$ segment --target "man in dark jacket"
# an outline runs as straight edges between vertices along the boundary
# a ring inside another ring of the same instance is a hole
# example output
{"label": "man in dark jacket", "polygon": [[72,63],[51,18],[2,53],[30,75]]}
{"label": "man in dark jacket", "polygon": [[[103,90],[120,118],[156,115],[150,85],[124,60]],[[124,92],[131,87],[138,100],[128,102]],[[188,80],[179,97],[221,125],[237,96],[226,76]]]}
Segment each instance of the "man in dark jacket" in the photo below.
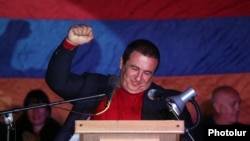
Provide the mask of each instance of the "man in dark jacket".
{"label": "man in dark jacket", "polygon": [[[167,90],[153,83],[152,82],[152,78],[158,67],[160,60],[160,54],[158,48],[150,41],[143,39],[136,40],[130,43],[125,50],[120,60],[120,76],[107,75],[85,72],[81,76],[70,72],[71,63],[79,46],[89,43],[94,37],[91,27],[86,25],[75,25],[70,28],[67,36],[55,51],[49,63],[46,75],[46,81],[52,90],[66,100],[85,97],[88,97],[104,93],[109,96],[97,97],[93,100],[73,102],[73,106],[72,111],[76,111],[70,113],[63,126],[62,130],[58,135],[57,140],[64,141],[68,141],[74,132],[74,121],[83,119],[98,120],[165,120],[176,119],[169,110],[165,102],[153,101],[148,98],[147,94],[150,89],[155,89],[163,94],[163,97],[166,97],[180,94],[180,92],[175,90]],[[193,124],[189,113],[186,108],[185,108],[179,118],[185,121],[185,127],[189,127]],[[182,137],[187,140],[190,140],[190,136],[186,134]]]}

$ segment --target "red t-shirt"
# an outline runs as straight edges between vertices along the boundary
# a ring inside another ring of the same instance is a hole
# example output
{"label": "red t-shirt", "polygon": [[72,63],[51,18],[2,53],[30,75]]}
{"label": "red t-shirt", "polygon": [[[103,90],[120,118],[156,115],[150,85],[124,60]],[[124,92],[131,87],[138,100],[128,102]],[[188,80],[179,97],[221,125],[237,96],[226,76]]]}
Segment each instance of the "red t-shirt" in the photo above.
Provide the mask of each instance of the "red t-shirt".
{"label": "red t-shirt", "polygon": [[[139,120],[141,119],[142,103],[143,96],[143,92],[136,94],[131,94],[126,91],[122,88],[119,88],[115,90],[109,109],[103,113],[99,115],[92,116],[91,119],[92,120]],[[105,109],[106,103],[106,99],[104,99],[97,108],[95,112],[96,113],[98,113]]]}

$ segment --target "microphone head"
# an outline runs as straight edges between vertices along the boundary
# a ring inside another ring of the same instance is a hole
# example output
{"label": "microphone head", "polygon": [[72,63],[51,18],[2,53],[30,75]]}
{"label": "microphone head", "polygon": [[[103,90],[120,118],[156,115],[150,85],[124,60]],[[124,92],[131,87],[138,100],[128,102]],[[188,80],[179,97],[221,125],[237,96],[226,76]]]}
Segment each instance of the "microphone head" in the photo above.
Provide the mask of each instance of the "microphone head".
{"label": "microphone head", "polygon": [[184,92],[179,95],[170,97],[168,99],[172,100],[170,101],[174,101],[174,103],[178,106],[175,108],[179,108],[177,109],[172,109],[178,113],[176,114],[180,115],[182,112],[187,102],[191,100],[192,98],[196,96],[196,94],[195,90],[191,87],[189,87],[189,88],[184,91]]}
{"label": "microphone head", "polygon": [[148,92],[148,98],[151,100],[157,100],[155,96],[156,90],[157,89],[150,89]]}
{"label": "microphone head", "polygon": [[111,75],[110,77],[109,75],[108,85],[115,88],[120,87],[120,77],[115,75]]}
{"label": "microphone head", "polygon": [[110,77],[109,75],[108,85],[107,89],[106,87],[104,94],[105,93],[107,97],[107,100],[108,102],[111,101],[111,100],[113,96],[113,94],[116,88],[120,87],[120,78],[119,77],[115,75],[111,75]]}

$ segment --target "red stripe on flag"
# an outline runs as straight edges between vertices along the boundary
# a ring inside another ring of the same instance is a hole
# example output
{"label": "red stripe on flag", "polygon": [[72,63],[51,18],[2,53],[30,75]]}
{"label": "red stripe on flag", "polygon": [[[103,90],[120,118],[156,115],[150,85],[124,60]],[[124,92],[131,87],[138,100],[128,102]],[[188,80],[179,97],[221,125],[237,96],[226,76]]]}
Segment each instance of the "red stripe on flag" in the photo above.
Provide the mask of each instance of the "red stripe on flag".
{"label": "red stripe on flag", "polygon": [[103,19],[101,20],[110,19],[154,19],[197,18],[219,17],[236,16],[250,16],[250,0],[180,0],[176,1],[170,0],[150,0],[152,1],[145,0],[136,1],[120,0],[119,1],[113,0],[105,0],[103,1],[97,0],[42,0],[38,1],[30,0],[9,0],[5,1],[0,1],[0,17],[7,18],[26,18],[49,19],[93,19]]}

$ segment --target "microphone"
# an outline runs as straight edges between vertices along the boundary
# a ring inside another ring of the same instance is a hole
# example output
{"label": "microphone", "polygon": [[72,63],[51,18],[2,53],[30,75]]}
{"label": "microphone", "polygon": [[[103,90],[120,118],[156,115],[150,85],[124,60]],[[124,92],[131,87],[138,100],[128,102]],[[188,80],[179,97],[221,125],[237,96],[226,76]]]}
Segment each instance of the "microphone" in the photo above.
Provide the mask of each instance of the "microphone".
{"label": "microphone", "polygon": [[114,93],[117,87],[118,88],[120,85],[120,78],[118,76],[114,75],[110,75],[109,78],[107,86],[108,87],[104,89],[105,94],[107,98],[106,103],[105,109],[100,112],[95,114],[95,115],[99,115],[105,112],[109,109]]}
{"label": "microphone", "polygon": [[175,112],[173,113],[179,116],[182,112],[185,106],[188,101],[192,100],[192,98],[196,96],[196,94],[195,90],[191,87],[190,87],[187,89],[182,93],[180,95],[172,96],[166,98],[163,94],[162,92],[158,92],[156,89],[152,89],[148,91],[148,98],[151,100],[166,101],[169,105],[170,111]]}
{"label": "microphone", "polygon": [[115,89],[119,87],[120,85],[120,78],[118,76],[114,75],[110,75],[109,78],[108,82],[108,86],[106,92],[105,92],[107,97],[107,101],[106,106],[109,106],[112,100],[112,99]]}

